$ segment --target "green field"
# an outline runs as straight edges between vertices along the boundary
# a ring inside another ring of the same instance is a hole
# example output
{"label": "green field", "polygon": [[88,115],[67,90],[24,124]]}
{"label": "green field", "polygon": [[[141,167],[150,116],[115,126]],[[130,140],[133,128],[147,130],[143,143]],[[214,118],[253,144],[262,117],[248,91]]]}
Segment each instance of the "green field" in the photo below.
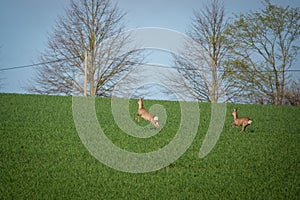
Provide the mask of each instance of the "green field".
{"label": "green field", "polygon": [[[199,150],[206,134],[210,121],[211,105],[207,103],[200,103],[200,125],[195,139],[189,149],[176,161],[167,167],[154,172],[134,174],[117,171],[106,166],[93,157],[81,142],[75,127],[72,112],[72,97],[0,94],[0,199],[300,199],[300,107],[255,105],[240,105],[228,104],[224,128],[214,149],[203,159],[199,159]],[[166,123],[161,132],[151,138],[143,139],[130,136],[120,130],[114,122],[110,109],[110,99],[96,98],[96,113],[102,128],[113,143],[125,150],[135,152],[146,152],[158,149],[168,144],[173,138],[180,123],[180,107],[178,102],[158,101],[145,101],[145,105],[148,109],[152,104],[161,104],[165,109],[168,117]],[[240,128],[231,128],[232,119],[231,112],[233,108],[238,108],[240,116],[246,115],[253,118],[253,124],[246,129],[246,133],[240,133]],[[136,100],[131,100],[129,108],[132,119],[134,119],[137,107]],[[140,126],[146,126],[147,122],[142,122]]]}

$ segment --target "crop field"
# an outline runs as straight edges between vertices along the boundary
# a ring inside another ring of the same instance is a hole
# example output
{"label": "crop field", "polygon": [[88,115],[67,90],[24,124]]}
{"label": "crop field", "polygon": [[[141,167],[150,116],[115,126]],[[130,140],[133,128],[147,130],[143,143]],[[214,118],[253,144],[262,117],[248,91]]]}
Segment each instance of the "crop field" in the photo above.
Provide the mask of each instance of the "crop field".
{"label": "crop field", "polygon": [[[227,104],[226,116],[223,129],[218,141],[210,153],[204,158],[199,159],[199,151],[208,129],[211,118],[211,103],[199,103],[200,117],[198,132],[189,148],[179,159],[167,166],[155,171],[144,173],[131,173],[119,171],[109,167],[96,159],[83,144],[77,132],[72,113],[72,97],[32,95],[0,94],[0,199],[300,199],[300,107],[261,105],[241,105]],[[178,102],[145,100],[145,107],[148,108],[157,103],[164,108],[167,118],[164,125],[159,133],[149,138],[141,138],[130,136],[119,128],[115,121],[111,111],[111,98],[96,98],[95,103],[96,115],[102,130],[113,144],[129,152],[143,153],[157,150],[169,144],[175,136],[181,122],[180,106]],[[247,116],[254,120],[252,125],[248,126],[245,133],[240,132],[241,128],[230,128],[233,121],[231,113],[234,108],[238,108],[239,116]],[[137,109],[136,100],[129,100],[129,107],[130,118],[134,121]],[[145,129],[153,128],[148,123],[142,120],[139,125]]]}

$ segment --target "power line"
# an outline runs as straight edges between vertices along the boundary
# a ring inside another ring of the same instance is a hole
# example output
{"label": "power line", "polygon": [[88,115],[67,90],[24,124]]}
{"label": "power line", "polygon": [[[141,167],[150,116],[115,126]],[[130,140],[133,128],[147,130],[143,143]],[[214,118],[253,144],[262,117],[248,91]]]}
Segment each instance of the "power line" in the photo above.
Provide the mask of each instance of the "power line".
{"label": "power line", "polygon": [[29,68],[42,65],[55,63],[60,62],[67,60],[69,60],[74,59],[80,57],[78,56],[76,57],[71,58],[59,59],[51,61],[45,62],[36,63],[27,65],[23,65],[11,67],[0,68],[0,71],[6,71],[18,69]]}
{"label": "power line", "polygon": [[[167,65],[156,64],[148,63],[135,63],[137,64],[149,66],[161,68],[164,68],[169,69],[167,68],[174,69],[182,70],[193,71],[199,71],[210,72],[213,70],[209,69],[204,69],[198,68],[200,69],[193,68],[189,68],[179,67]],[[253,73],[256,72],[272,72],[274,71],[262,70],[224,70],[220,69],[215,71],[220,72],[225,72],[230,73],[245,72]],[[288,70],[284,70],[284,72],[300,72],[300,69],[286,69]]]}
{"label": "power line", "polygon": [[[16,66],[12,67],[0,68],[0,71],[6,71],[18,69],[28,68],[42,65],[55,63],[78,58],[81,56],[76,56],[76,57],[61,59],[54,60],[52,61],[36,63],[33,64]],[[168,65],[157,64],[149,63],[136,63],[134,62],[131,64],[136,65],[142,65],[160,68],[173,69],[181,70],[194,71],[205,71],[203,72],[213,71],[209,69],[200,69],[192,68],[188,69],[183,67],[179,67]],[[217,70],[215,71],[226,73],[249,72],[247,73],[262,72],[271,72],[273,71],[261,70]],[[287,69],[289,70],[284,70],[284,72],[300,72],[300,69]]]}

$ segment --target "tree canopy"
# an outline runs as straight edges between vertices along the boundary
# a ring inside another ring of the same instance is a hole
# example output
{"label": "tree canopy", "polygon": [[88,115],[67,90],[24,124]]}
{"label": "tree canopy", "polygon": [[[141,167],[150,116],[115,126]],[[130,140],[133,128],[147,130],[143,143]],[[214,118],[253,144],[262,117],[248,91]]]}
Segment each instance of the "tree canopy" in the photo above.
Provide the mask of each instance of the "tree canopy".
{"label": "tree canopy", "polygon": [[[133,65],[141,58],[137,50],[130,45],[130,35],[123,32],[124,28],[123,19],[125,15],[116,5],[112,5],[109,0],[79,0],[77,1],[71,1],[70,7],[67,8],[65,16],[61,16],[57,22],[52,34],[50,34],[46,51],[41,54],[40,61],[44,63],[41,67],[37,69],[37,74],[34,85],[30,90],[38,93],[55,94],[83,94],[85,88],[90,96],[105,96],[109,95],[114,86],[124,73],[128,72]],[[84,86],[84,77],[87,76],[87,90]],[[87,61],[86,71],[84,65],[85,61]]]}
{"label": "tree canopy", "polygon": [[256,103],[260,102],[262,103],[283,104],[285,95],[285,89],[290,79],[287,72],[295,61],[297,55],[300,48],[298,44],[300,33],[300,12],[299,8],[283,7],[273,4],[267,0],[265,3],[265,7],[258,11],[252,12],[245,14],[236,15],[234,20],[228,27],[226,32],[231,44],[231,50],[235,56],[227,62],[226,70],[228,71],[227,76],[231,76],[231,80],[235,82],[236,87],[240,88],[245,96],[252,97],[252,101]]}

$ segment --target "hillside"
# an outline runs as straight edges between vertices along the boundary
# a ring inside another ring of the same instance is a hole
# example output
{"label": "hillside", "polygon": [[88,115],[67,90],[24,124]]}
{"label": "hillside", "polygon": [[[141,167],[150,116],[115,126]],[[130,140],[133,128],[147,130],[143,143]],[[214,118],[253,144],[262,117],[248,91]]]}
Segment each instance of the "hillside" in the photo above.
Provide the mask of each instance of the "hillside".
{"label": "hillside", "polygon": [[[268,199],[298,199],[300,194],[300,156],[299,152],[300,140],[300,107],[251,105],[239,105],[227,104],[226,118],[222,133],[213,150],[203,159],[199,159],[199,150],[210,124],[211,103],[200,103],[200,124],[196,137],[187,151],[177,160],[168,166],[156,171],[147,173],[126,173],[107,167],[90,154],[81,141],[76,129],[72,112],[72,97],[66,97],[35,95],[0,94],[0,199],[119,199]],[[178,102],[158,101],[145,101],[146,109],[155,103],[164,107],[167,117],[164,127],[159,133],[152,137],[143,139],[130,136],[122,131],[114,121],[111,111],[111,99],[105,98],[97,98],[95,102],[95,110],[102,129],[110,140],[116,145],[127,151],[140,153],[158,150],[171,142],[175,135],[180,123],[180,106]],[[250,116],[253,120],[253,124],[246,129],[246,133],[240,133],[240,128],[231,128],[232,119],[231,112],[234,108],[238,108],[240,116]],[[136,100],[131,100],[129,106],[130,117],[134,120],[137,106]],[[145,121],[140,124],[145,130],[150,128]]]}

